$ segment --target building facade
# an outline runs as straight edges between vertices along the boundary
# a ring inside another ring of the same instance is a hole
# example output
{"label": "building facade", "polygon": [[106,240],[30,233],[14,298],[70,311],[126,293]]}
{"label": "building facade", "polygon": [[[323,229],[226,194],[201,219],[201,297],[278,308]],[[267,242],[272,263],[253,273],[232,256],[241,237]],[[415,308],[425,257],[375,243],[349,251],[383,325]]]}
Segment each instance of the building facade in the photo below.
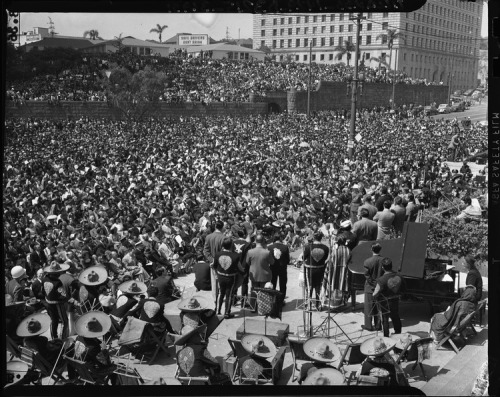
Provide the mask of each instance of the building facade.
{"label": "building facade", "polygon": [[[413,78],[425,79],[430,82],[442,82],[447,85],[450,81],[453,90],[473,88],[477,86],[480,38],[483,4],[453,0],[428,0],[424,6],[415,12],[407,13],[363,13],[360,34],[360,54],[366,66],[375,67],[388,67],[404,71]],[[253,45],[256,50],[264,46],[270,48],[273,59],[308,63],[311,50],[311,62],[330,64],[341,62],[352,65],[354,60],[354,51],[349,58],[345,53],[339,60],[340,52],[335,50],[339,46],[345,46],[347,42],[356,43],[356,21],[351,19],[355,17],[355,13],[315,14],[257,14],[253,16]],[[392,51],[388,49],[387,40],[384,35],[388,29],[394,30],[401,35],[394,40]]]}

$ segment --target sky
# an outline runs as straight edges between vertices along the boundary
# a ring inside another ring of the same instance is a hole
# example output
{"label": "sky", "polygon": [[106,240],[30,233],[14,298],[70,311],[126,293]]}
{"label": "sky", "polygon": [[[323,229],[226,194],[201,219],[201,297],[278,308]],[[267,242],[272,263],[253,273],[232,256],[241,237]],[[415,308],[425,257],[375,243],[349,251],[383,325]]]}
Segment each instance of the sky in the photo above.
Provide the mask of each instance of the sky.
{"label": "sky", "polygon": [[[83,36],[84,31],[92,29],[98,30],[100,36],[105,39],[112,39],[123,32],[123,36],[130,36],[144,40],[151,39],[158,40],[158,34],[148,32],[158,24],[169,26],[163,31],[162,42],[178,33],[209,34],[213,39],[218,40],[225,38],[227,29],[230,38],[237,39],[252,38],[252,14],[227,14],[219,13],[177,14],[145,13],[137,14],[125,13],[121,14],[63,13],[22,13],[20,31],[30,30],[34,27],[49,27],[49,17],[52,19],[56,33],[65,36]],[[483,20],[481,33],[482,37],[487,37],[487,5],[483,9]]]}

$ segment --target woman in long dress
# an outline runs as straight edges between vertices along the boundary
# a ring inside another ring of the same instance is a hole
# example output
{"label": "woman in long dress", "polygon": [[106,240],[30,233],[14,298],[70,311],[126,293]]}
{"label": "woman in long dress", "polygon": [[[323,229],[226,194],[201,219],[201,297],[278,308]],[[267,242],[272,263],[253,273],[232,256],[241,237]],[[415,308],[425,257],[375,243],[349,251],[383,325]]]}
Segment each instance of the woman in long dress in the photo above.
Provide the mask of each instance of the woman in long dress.
{"label": "woman in long dress", "polygon": [[349,295],[348,264],[351,253],[349,249],[346,245],[346,241],[344,236],[339,236],[335,245],[332,250],[331,258],[326,267],[323,280],[323,301],[332,308],[336,309],[342,306],[347,302]]}

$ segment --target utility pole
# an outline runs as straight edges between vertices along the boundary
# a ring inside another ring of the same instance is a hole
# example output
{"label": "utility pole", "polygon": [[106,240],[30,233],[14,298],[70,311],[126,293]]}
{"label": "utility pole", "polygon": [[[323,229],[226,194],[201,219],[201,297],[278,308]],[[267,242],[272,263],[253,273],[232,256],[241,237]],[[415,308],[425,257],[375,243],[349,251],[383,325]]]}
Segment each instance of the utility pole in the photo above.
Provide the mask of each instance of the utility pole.
{"label": "utility pole", "polygon": [[392,109],[395,109],[395,88],[396,80],[397,62],[397,58],[398,52],[396,48],[395,53],[395,64],[393,76],[392,93]]}
{"label": "utility pole", "polygon": [[356,17],[348,19],[352,20],[356,20],[356,39],[355,54],[354,77],[352,83],[351,108],[350,130],[348,142],[348,156],[351,160],[353,156],[354,138],[355,134],[356,110],[357,93],[358,79],[358,73],[359,51],[360,20],[367,19],[361,15],[363,13],[358,13]]}
{"label": "utility pole", "polygon": [[309,49],[309,66],[308,83],[308,87],[307,106],[307,116],[309,119],[310,115],[310,101],[311,81],[311,69],[312,63],[311,65],[312,57],[312,40],[311,38]]}

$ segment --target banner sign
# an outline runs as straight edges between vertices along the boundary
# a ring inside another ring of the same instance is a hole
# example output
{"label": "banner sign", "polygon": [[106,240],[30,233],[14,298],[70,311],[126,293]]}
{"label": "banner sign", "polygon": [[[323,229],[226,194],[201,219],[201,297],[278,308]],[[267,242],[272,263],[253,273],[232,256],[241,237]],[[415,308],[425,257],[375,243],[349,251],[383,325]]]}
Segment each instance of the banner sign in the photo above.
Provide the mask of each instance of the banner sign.
{"label": "banner sign", "polygon": [[198,34],[196,35],[179,35],[178,38],[178,45],[187,46],[201,45],[205,45],[209,44],[208,41],[208,35],[206,34]]}

